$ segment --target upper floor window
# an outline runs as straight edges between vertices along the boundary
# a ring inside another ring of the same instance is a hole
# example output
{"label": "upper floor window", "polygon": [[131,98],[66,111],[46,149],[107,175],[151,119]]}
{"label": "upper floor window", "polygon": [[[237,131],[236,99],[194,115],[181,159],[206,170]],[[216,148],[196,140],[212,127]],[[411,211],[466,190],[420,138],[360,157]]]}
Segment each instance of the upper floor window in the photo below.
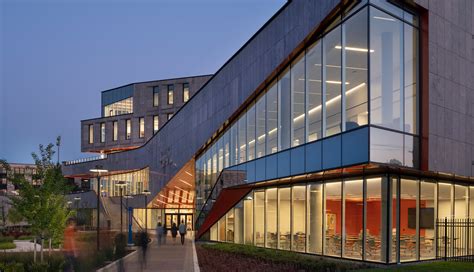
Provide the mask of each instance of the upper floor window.
{"label": "upper floor window", "polygon": [[91,124],[88,126],[89,136],[89,144],[92,144],[94,141],[94,135],[93,124]]}
{"label": "upper floor window", "polygon": [[167,113],[167,120],[169,120],[173,117],[173,113],[169,113],[168,115]]}
{"label": "upper floor window", "polygon": [[117,141],[118,139],[118,121],[114,121],[113,124],[113,141]]}
{"label": "upper floor window", "polygon": [[153,117],[153,130],[155,134],[159,129],[159,116],[157,115]]}
{"label": "upper floor window", "polygon": [[157,86],[155,87],[153,87],[153,106],[155,107],[159,106],[159,87]]}
{"label": "upper floor window", "polygon": [[131,138],[131,119],[127,119],[126,122],[126,135],[125,135],[127,140]]}
{"label": "upper floor window", "polygon": [[100,129],[101,133],[100,142],[103,143],[105,142],[106,129],[106,125],[105,123],[101,123],[100,125]]}
{"label": "upper floor window", "polygon": [[189,83],[184,83],[183,86],[183,102],[187,102],[189,100],[190,96]]}
{"label": "upper floor window", "polygon": [[130,97],[119,101],[105,106],[104,109],[104,117],[106,117],[125,114],[133,113],[133,97]]}
{"label": "upper floor window", "polygon": [[144,117],[140,117],[139,120],[139,138],[144,138],[145,136],[145,126]]}
{"label": "upper floor window", "polygon": [[172,105],[174,102],[174,84],[173,86],[172,84],[167,86],[167,99],[168,105]]}

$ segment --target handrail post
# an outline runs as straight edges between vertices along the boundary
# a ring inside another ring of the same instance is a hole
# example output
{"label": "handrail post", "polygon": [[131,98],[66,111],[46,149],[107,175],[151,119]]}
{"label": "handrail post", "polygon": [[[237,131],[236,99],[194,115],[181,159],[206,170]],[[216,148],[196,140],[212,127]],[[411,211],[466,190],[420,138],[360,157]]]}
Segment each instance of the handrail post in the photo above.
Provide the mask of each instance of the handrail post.
{"label": "handrail post", "polygon": [[447,233],[447,217],[445,217],[445,225],[444,227],[445,231],[444,242],[445,246],[444,244],[445,248],[444,252],[445,254],[445,261],[447,261],[447,238],[448,240]]}

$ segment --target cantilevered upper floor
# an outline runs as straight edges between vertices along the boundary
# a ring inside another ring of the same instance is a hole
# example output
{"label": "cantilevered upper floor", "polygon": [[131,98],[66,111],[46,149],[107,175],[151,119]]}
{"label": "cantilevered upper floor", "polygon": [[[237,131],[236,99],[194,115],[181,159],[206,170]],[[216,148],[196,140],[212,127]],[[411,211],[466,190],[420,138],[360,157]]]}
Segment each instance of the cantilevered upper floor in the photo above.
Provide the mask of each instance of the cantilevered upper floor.
{"label": "cantilevered upper floor", "polygon": [[111,153],[117,151],[137,148],[150,139],[159,129],[165,123],[205,84],[211,75],[194,76],[135,83],[103,91],[101,97],[101,108],[102,116],[98,118],[81,120],[81,152]]}

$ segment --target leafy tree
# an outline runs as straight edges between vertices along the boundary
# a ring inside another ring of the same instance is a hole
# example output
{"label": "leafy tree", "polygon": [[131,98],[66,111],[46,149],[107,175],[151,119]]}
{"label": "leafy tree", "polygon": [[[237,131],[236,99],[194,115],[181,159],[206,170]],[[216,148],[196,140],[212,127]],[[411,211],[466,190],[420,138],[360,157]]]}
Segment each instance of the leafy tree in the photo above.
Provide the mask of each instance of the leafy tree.
{"label": "leafy tree", "polygon": [[[52,159],[55,152],[53,144],[49,144],[45,147],[39,144],[39,154],[31,153],[36,165],[36,173],[34,179],[41,180],[42,184],[40,186],[36,186],[26,180],[24,176],[19,176],[15,175],[11,176],[11,181],[19,190],[19,195],[10,197],[12,208],[9,214],[10,219],[17,221],[21,219],[26,221],[31,225],[31,229],[34,235],[41,237],[42,246],[41,253],[41,261],[43,261],[43,256],[44,238],[48,238],[56,240],[61,240],[66,224],[66,220],[70,217],[74,215],[74,211],[69,210],[65,196],[72,188],[66,184],[59,163],[53,163]],[[60,138],[58,138],[57,145],[59,149],[60,142]]]}

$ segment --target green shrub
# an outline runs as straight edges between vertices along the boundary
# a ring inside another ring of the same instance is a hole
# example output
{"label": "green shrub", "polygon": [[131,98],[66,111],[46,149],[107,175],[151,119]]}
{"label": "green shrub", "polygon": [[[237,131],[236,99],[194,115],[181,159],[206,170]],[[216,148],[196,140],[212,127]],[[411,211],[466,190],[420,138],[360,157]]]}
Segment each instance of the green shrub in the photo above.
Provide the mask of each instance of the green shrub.
{"label": "green shrub", "polygon": [[0,242],[0,250],[12,249],[16,248],[16,245],[12,242]]}
{"label": "green shrub", "polygon": [[9,236],[0,236],[0,243],[9,242],[13,242],[14,238],[15,237]]}

